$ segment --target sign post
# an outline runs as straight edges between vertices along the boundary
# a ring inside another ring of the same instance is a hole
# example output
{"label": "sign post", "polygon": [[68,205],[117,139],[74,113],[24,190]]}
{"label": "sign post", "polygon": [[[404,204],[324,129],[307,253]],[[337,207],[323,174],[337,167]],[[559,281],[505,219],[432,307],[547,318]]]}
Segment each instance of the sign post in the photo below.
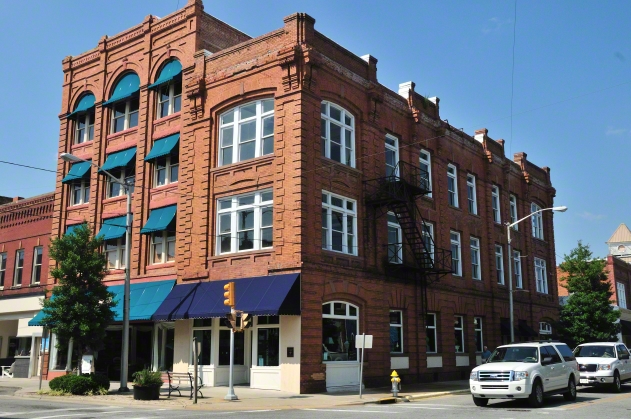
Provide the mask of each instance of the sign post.
{"label": "sign post", "polygon": [[199,352],[198,343],[195,336],[193,336],[193,340],[194,360],[194,380],[193,389],[194,393],[193,404],[197,404],[197,393],[198,387],[197,389],[198,377],[198,360]]}
{"label": "sign post", "polygon": [[372,349],[373,339],[373,335],[367,335],[363,334],[361,335],[356,335],[356,347],[361,346],[361,359],[360,368],[359,391],[359,397],[362,398],[363,376],[363,367],[365,355],[365,349]]}

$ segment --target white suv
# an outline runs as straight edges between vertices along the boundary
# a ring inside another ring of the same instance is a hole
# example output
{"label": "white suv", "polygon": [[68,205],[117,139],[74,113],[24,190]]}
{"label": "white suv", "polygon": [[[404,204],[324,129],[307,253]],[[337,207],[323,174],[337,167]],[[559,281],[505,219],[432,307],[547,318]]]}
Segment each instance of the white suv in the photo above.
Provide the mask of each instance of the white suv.
{"label": "white suv", "polygon": [[545,395],[562,394],[567,401],[574,401],[576,397],[576,388],[579,378],[578,365],[571,350],[565,343],[549,342],[535,342],[504,345],[497,348],[489,358],[487,362],[473,369],[470,375],[470,389],[475,405],[480,406],[487,406],[489,399],[510,399],[527,398],[532,407],[542,407]]}
{"label": "white suv", "polygon": [[580,385],[592,386],[601,385],[610,385],[615,392],[621,392],[621,383],[627,381],[631,380],[631,364],[629,351],[623,343],[607,342],[599,342],[597,343],[584,343],[575,348],[574,353],[579,366],[580,376]]}

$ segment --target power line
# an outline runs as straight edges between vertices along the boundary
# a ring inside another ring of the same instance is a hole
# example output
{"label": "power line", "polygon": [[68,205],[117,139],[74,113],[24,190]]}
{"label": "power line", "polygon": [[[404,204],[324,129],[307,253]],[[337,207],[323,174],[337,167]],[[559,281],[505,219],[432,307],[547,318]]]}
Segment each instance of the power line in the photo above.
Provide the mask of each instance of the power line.
{"label": "power line", "polygon": [[6,161],[0,160],[0,163],[17,166],[31,169],[49,172],[56,173],[58,173],[54,170],[46,169],[32,166],[21,164],[13,162]]}

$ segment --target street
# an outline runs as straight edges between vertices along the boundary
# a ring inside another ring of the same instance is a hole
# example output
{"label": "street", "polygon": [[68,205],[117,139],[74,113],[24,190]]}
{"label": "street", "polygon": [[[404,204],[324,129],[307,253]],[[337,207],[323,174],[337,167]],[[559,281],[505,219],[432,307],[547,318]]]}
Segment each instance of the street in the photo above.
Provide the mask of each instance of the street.
{"label": "street", "polygon": [[609,393],[599,389],[580,389],[576,402],[566,402],[561,395],[546,399],[546,403],[542,409],[532,409],[526,401],[491,401],[487,408],[474,407],[470,395],[459,395],[440,397],[422,400],[415,402],[381,405],[371,404],[367,405],[312,409],[277,410],[273,409],[257,410],[238,410],[238,402],[234,404],[234,411],[228,403],[224,411],[209,411],[186,409],[158,409],[148,406],[141,407],[121,406],[103,406],[72,403],[63,398],[56,400],[43,400],[6,396],[0,396],[0,419],[55,419],[59,418],[98,419],[102,418],[113,419],[187,418],[220,417],[228,416],[258,419],[289,418],[320,418],[324,416],[334,416],[338,418],[381,418],[391,415],[401,418],[439,418],[444,419],[468,417],[485,418],[527,418],[542,415],[551,415],[556,418],[586,419],[605,415],[609,417],[628,417],[631,410],[631,386],[624,386],[621,394]]}

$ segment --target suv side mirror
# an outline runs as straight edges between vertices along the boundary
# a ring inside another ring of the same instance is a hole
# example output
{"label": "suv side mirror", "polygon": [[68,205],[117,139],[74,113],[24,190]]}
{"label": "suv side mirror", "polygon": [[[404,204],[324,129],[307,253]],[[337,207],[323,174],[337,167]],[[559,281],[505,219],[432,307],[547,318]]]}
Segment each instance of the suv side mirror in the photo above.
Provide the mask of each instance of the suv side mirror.
{"label": "suv side mirror", "polygon": [[619,357],[620,360],[625,360],[630,358],[629,355],[630,354],[620,354]]}
{"label": "suv side mirror", "polygon": [[548,365],[548,364],[552,363],[552,357],[544,357],[541,363],[543,365]]}

